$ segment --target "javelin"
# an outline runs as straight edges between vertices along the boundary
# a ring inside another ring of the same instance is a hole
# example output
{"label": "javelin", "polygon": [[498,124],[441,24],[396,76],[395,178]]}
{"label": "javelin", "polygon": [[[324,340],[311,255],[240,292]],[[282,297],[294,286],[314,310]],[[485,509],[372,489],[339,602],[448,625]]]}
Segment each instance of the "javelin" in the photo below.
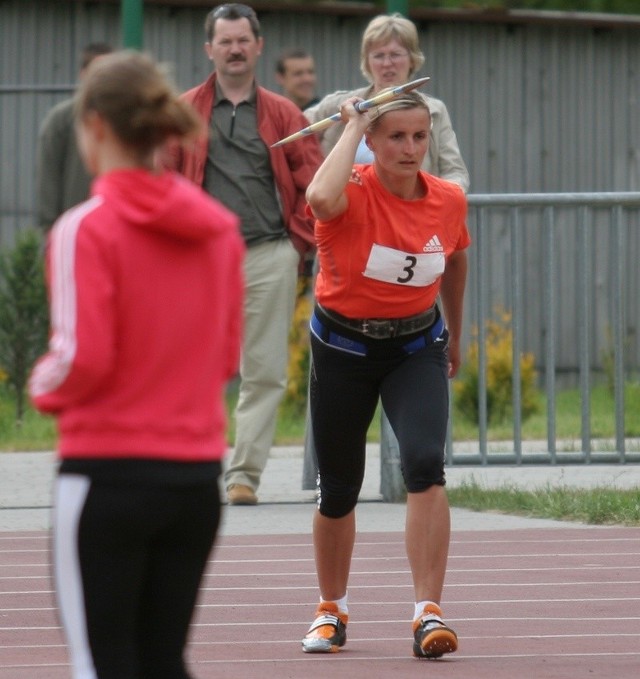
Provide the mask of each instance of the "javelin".
{"label": "javelin", "polygon": [[[423,77],[385,91],[375,96],[370,99],[358,102],[354,106],[358,112],[362,112],[366,111],[374,106],[379,105],[396,98],[407,92],[414,90],[429,81],[430,77]],[[274,148],[296,140],[300,138],[323,130],[335,123],[341,121],[341,113],[338,112],[331,116],[316,122],[285,138],[273,144],[270,148]]]}

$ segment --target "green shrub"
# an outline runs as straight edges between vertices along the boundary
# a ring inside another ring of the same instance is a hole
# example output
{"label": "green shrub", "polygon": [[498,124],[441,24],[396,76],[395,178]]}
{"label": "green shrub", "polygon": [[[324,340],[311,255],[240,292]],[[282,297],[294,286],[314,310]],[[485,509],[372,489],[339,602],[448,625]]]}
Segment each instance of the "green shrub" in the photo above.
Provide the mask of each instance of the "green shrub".
{"label": "green shrub", "polygon": [[12,249],[0,253],[0,366],[7,383],[14,393],[16,406],[16,421],[20,423],[24,414],[26,385],[31,368],[35,360],[46,349],[49,327],[47,297],[45,287],[40,233],[33,231],[26,231],[18,237],[16,244]]}
{"label": "green shrub", "polygon": [[[487,320],[486,325],[486,364],[487,368],[486,383],[487,417],[490,424],[500,424],[513,417],[513,333],[511,327],[511,315],[506,312],[498,312],[498,320]],[[478,329],[474,328],[472,342],[458,376],[453,385],[455,407],[462,416],[476,424],[479,420],[479,356]],[[535,359],[532,353],[523,353],[520,358],[521,417],[525,419],[539,410],[540,404],[539,394],[536,385]]]}

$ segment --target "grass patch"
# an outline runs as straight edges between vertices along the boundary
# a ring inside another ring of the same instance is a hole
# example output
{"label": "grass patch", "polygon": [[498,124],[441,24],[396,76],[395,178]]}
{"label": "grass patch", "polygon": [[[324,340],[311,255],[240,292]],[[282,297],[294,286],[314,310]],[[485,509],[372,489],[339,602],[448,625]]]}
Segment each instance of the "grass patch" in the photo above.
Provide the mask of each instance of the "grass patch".
{"label": "grass patch", "polygon": [[0,450],[7,451],[42,451],[54,449],[56,437],[56,428],[54,419],[40,414],[31,407],[27,406],[21,422],[16,422],[16,410],[15,401],[6,383],[0,383]]}
{"label": "grass patch", "polygon": [[447,492],[451,506],[483,512],[497,512],[506,514],[566,521],[573,521],[598,525],[613,525],[640,526],[640,488],[630,489],[619,489],[600,487],[589,489],[576,489],[563,486],[547,486],[530,491],[507,485],[496,488],[485,488],[472,481],[463,483],[455,487],[448,487]]}
{"label": "grass patch", "polygon": [[[581,435],[581,404],[580,393],[578,389],[560,391],[556,396],[556,439],[579,439]],[[591,434],[593,438],[613,438],[615,434],[615,402],[609,389],[603,385],[594,387],[591,392],[590,413]],[[281,407],[276,428],[276,444],[281,445],[299,444],[304,441],[305,429],[305,410],[298,411]],[[640,383],[629,383],[625,389],[625,436],[630,437],[640,437],[640,418],[636,417],[640,409]],[[530,417],[522,423],[522,440],[543,440],[547,437],[546,398],[541,397],[542,403],[540,412]],[[454,410],[452,422],[454,441],[473,441],[478,439],[479,430],[477,425],[469,422]],[[488,429],[488,439],[495,441],[509,440],[513,438],[513,423],[509,421]],[[368,442],[378,442],[380,438],[380,407],[378,407],[368,434]],[[231,415],[237,399],[237,391],[230,389],[228,396],[228,408]],[[231,437],[233,434],[233,422],[230,416],[229,423]]]}
{"label": "grass patch", "polygon": [[[581,436],[582,412],[581,394],[577,388],[559,391],[556,395],[556,437],[560,439],[577,439]],[[595,438],[610,438],[614,436],[615,428],[615,402],[611,392],[604,384],[591,387],[590,400],[590,417],[591,435]],[[625,385],[625,437],[640,437],[640,418],[636,417],[640,409],[640,382],[630,382]],[[541,406],[539,412],[532,415],[522,423],[522,437],[526,440],[544,440],[547,435],[547,401],[545,395],[541,393]],[[453,417],[453,433],[454,441],[477,440],[479,428],[454,410]],[[513,436],[513,425],[510,420],[502,424],[489,427],[488,438],[495,441],[510,440]]]}
{"label": "grass patch", "polygon": [[[6,383],[0,383],[0,451],[45,450],[54,448],[56,432],[53,418],[41,415],[28,405],[22,423],[17,424],[15,420],[15,403]],[[581,408],[580,393],[577,389],[558,392],[556,399],[556,435],[558,439],[579,439],[581,426]],[[604,386],[595,386],[591,393],[591,433],[594,438],[609,438],[614,436],[615,426],[615,408],[611,392]],[[300,444],[304,441],[306,420],[304,407],[300,409],[281,407],[277,419],[275,445],[289,445]],[[625,436],[630,437],[640,437],[640,418],[636,417],[640,409],[640,383],[629,383],[625,390]],[[522,427],[522,440],[544,440],[546,436],[546,404],[543,399],[541,411],[524,421]],[[453,441],[472,441],[478,439],[478,427],[454,411],[453,418]],[[511,421],[488,429],[488,439],[494,441],[510,440],[513,436],[513,427]],[[234,423],[232,415],[237,399],[237,381],[230,385],[227,395],[227,404],[230,442],[234,437]],[[378,408],[368,435],[369,442],[378,442],[380,437],[380,409]]]}

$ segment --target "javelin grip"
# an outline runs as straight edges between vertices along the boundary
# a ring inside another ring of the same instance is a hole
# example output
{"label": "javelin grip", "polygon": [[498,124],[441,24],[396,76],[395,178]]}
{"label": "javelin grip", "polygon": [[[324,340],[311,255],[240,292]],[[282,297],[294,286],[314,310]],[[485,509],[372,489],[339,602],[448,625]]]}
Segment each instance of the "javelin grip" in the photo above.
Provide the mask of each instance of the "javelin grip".
{"label": "javelin grip", "polygon": [[[419,87],[429,81],[430,77],[423,77],[385,91],[367,100],[356,102],[354,106],[357,111],[362,113],[377,105],[385,103]],[[329,117],[316,122],[289,136],[273,144],[270,148],[275,148],[322,130],[341,120],[341,114],[338,112]]]}

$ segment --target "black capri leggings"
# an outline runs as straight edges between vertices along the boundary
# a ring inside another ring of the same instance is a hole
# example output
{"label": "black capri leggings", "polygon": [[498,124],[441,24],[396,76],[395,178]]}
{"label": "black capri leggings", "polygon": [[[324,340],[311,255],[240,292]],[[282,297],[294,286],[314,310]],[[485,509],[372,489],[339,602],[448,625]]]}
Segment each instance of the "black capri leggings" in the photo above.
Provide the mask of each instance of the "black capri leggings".
{"label": "black capri leggings", "polygon": [[380,397],[391,426],[398,440],[403,478],[408,492],[420,492],[433,485],[445,485],[444,454],[448,417],[448,361],[447,348],[448,334],[446,329],[436,341],[409,355],[398,349],[398,341],[375,340],[375,351],[366,356],[354,355],[329,345],[311,333],[312,365],[310,380],[310,401],[311,423],[319,470],[319,510],[325,516],[335,518],[345,516],[355,507],[364,477],[365,464],[366,436]]}

